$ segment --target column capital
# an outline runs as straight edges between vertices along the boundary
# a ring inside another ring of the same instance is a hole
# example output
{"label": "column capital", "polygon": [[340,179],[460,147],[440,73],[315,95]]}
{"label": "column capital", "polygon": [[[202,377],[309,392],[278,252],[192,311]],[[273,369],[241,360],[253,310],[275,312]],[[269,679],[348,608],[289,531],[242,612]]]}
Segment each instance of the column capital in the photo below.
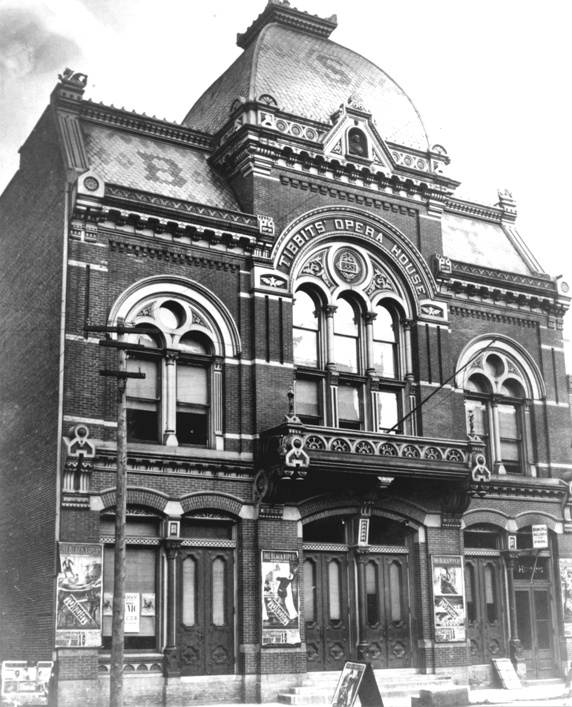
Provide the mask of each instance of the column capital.
{"label": "column capital", "polygon": [[376,320],[378,316],[378,312],[368,312],[370,311],[362,313],[362,317],[366,324],[372,324]]}
{"label": "column capital", "polygon": [[338,305],[327,304],[322,307],[322,311],[325,313],[326,317],[333,317],[338,308]]}
{"label": "column capital", "polygon": [[175,560],[182,542],[181,539],[172,539],[172,538],[164,541],[164,545],[168,560]]}
{"label": "column capital", "polygon": [[165,354],[165,358],[167,366],[168,365],[174,365],[176,360],[179,358],[179,352],[177,351],[167,351]]}

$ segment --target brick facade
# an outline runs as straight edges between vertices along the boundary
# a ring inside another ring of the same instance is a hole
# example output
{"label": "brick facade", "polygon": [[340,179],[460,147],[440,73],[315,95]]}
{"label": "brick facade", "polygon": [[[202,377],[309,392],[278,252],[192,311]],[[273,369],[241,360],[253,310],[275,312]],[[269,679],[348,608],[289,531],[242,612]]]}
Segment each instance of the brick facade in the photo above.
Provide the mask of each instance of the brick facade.
{"label": "brick facade", "polygon": [[[541,272],[516,235],[513,197],[501,193],[496,208],[456,199],[456,182],[441,172],[448,156],[433,146],[410,147],[425,134],[414,119],[408,140],[394,142],[376,111],[377,93],[364,87],[363,105],[348,91],[329,125],[306,113],[313,85],[318,96],[324,76],[303,68],[298,102],[284,108],[268,88],[237,103],[229,93],[223,128],[220,92],[208,90],[180,127],[91,103],[83,98],[83,75],[66,74],[54,90],[50,106],[22,150],[21,167],[0,200],[1,290],[6,329],[2,383],[3,425],[0,660],[55,660],[59,706],[106,704],[109,678],[109,616],[98,611],[89,619],[102,634],[102,648],[64,645],[55,625],[62,620],[74,636],[83,633],[60,603],[67,575],[58,555],[58,543],[113,545],[117,457],[117,381],[99,370],[117,368],[116,349],[98,344],[107,334],[94,327],[141,326],[144,350],[130,349],[129,363],[146,371],[145,383],[128,382],[128,592],[154,605],[126,637],[125,704],[178,706],[189,702],[270,701],[311,673],[341,670],[345,658],[370,660],[379,677],[394,668],[448,675],[457,683],[490,681],[490,657],[510,657],[527,678],[556,677],[571,659],[572,644],[562,625],[572,623],[561,601],[568,558],[572,561],[570,379],[566,376],[561,322],[570,302],[562,283]],[[270,4],[252,30],[279,89],[281,33],[329,52],[330,20],[311,19],[280,2]],[[522,642],[504,605],[513,563],[525,575],[533,525],[547,526],[550,546],[541,553],[544,576],[529,583],[515,579]],[[531,590],[547,596],[553,639],[543,648],[544,672],[535,667],[543,638],[526,607]],[[358,77],[360,57],[339,47],[348,75]],[[77,429],[86,428],[93,455],[77,457]],[[395,84],[389,105],[406,115],[410,101]],[[221,86],[235,85],[250,50],[226,74]],[[299,300],[303,290],[316,307],[300,325]],[[499,606],[493,635],[480,627],[491,605]],[[389,311],[392,331],[379,335],[371,321]],[[316,362],[302,361],[298,342],[315,342]],[[285,554],[272,568],[261,569],[264,550]],[[474,586],[462,579],[464,561],[478,568]],[[354,319],[340,327],[339,312],[349,302]],[[441,578],[456,587],[453,599],[439,592]],[[338,355],[343,346],[356,352],[355,366]],[[112,586],[106,565],[103,578],[104,599]],[[361,154],[348,140],[357,125]],[[75,595],[89,608],[90,594]]]}

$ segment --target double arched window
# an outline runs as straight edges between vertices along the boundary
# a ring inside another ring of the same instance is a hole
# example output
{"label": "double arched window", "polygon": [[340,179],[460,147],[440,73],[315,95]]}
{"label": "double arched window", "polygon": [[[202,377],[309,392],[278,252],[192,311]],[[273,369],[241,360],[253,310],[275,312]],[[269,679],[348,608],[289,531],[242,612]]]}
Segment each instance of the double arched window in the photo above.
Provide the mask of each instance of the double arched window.
{"label": "double arched window", "polygon": [[534,462],[532,458],[532,442],[533,428],[530,407],[530,385],[525,371],[516,359],[501,350],[478,355],[467,373],[464,385],[467,428],[469,435],[477,435],[485,442],[489,465],[496,473],[521,474],[528,473]]}
{"label": "double arched window", "polygon": [[123,321],[130,328],[140,329],[142,333],[130,333],[126,338],[129,343],[142,345],[142,350],[135,346],[128,353],[127,367],[129,371],[145,373],[145,378],[127,379],[127,413],[128,441],[135,443],[152,443],[171,446],[188,445],[224,450],[223,421],[223,362],[237,356],[241,349],[240,335],[232,316],[222,301],[207,288],[197,282],[178,276],[155,276],[138,281],[120,295],[112,307],[108,321],[112,327]]}
{"label": "double arched window", "polygon": [[403,384],[400,380],[400,357],[398,312],[389,300],[379,300],[371,310],[366,309],[362,300],[351,296],[351,292],[343,292],[331,303],[327,302],[320,291],[303,285],[295,294],[293,312],[294,363],[296,367],[296,395],[297,415],[307,424],[324,425],[349,429],[385,432],[396,427],[401,417],[401,399]]}

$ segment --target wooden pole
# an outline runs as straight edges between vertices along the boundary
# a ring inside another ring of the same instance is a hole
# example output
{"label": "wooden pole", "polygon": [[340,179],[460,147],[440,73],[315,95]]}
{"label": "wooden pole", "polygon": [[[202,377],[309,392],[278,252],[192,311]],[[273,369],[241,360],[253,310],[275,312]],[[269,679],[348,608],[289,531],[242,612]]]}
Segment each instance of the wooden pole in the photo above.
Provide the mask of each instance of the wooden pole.
{"label": "wooden pole", "polygon": [[[126,527],[127,453],[126,398],[126,378],[118,374],[117,381],[117,473],[116,496],[115,537],[114,562],[114,582],[112,628],[110,679],[110,707],[123,707],[123,669],[124,647],[125,593],[126,571]],[[126,372],[126,366],[127,354],[125,349],[118,348],[118,370],[119,374]],[[120,334],[118,338],[120,342],[124,337]]]}

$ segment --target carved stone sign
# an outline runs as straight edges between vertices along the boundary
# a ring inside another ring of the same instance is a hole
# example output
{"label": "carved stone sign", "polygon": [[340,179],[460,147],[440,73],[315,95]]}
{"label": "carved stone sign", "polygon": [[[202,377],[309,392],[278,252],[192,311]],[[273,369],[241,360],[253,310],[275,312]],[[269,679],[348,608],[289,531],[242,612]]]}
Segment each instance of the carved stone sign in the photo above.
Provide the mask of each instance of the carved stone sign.
{"label": "carved stone sign", "polygon": [[[346,238],[353,235],[363,240],[370,241],[388,252],[409,281],[413,289],[418,295],[426,297],[432,295],[428,291],[421,270],[422,266],[417,261],[416,257],[397,235],[393,235],[388,226],[388,232],[382,232],[374,221],[350,212],[346,213],[341,212],[339,216],[329,213],[321,214],[310,220],[303,221],[301,225],[286,233],[277,241],[276,267],[284,272],[289,272],[297,256],[310,241],[332,234],[339,234]],[[349,257],[342,264],[336,263],[336,267],[341,268],[346,279],[351,276],[353,265]]]}

